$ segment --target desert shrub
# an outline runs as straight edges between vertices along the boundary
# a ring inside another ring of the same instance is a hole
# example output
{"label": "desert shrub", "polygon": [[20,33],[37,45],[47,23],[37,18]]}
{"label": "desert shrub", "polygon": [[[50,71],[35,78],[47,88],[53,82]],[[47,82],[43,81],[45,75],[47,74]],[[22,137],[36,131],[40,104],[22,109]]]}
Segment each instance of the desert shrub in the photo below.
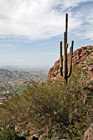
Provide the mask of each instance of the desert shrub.
{"label": "desert shrub", "polygon": [[81,138],[88,127],[91,121],[91,106],[88,104],[84,104],[83,100],[85,95],[88,91],[86,92],[84,91],[83,84],[81,84],[80,77],[80,71],[76,68],[72,75],[69,79],[67,86],[65,82],[62,78],[60,78],[55,81],[50,81],[50,80],[44,84],[40,84],[32,81],[30,86],[29,84],[26,91],[24,91],[24,93],[18,95],[18,94],[13,95],[8,101],[3,103],[0,108],[1,113],[0,116],[0,121],[1,125],[14,122],[17,123],[19,117],[22,123],[23,121],[24,127],[26,123],[31,122],[31,130],[35,130],[35,133],[42,134],[46,131],[48,138],[51,139],[55,136],[63,138],[69,138],[73,140],[75,140]]}
{"label": "desert shrub", "polygon": [[53,73],[50,74],[54,77],[56,75]]}
{"label": "desert shrub", "polygon": [[14,129],[10,128],[12,129],[8,128],[7,129],[3,129],[2,133],[1,131],[0,134],[0,140],[19,140],[19,136],[18,138],[16,131],[15,133]]}
{"label": "desert shrub", "polygon": [[57,71],[60,67],[59,65],[56,65],[56,66]]}

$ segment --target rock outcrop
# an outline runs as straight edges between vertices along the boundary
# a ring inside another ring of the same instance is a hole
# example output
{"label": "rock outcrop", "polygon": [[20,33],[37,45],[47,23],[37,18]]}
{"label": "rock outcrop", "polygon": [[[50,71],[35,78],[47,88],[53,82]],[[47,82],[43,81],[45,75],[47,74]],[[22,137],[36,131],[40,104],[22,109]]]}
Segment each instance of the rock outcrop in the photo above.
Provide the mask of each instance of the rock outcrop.
{"label": "rock outcrop", "polygon": [[[90,62],[87,63],[87,57],[92,60],[93,58],[93,46],[88,46],[84,47],[80,47],[82,48],[76,50],[73,52],[72,65],[73,67],[77,65],[82,65],[86,63],[87,66],[88,64],[88,78],[91,79],[89,78],[93,77],[93,63],[88,63]],[[50,68],[48,75],[48,79],[52,79],[51,78],[55,79],[57,79],[55,78],[60,76],[60,68],[59,70],[60,64],[60,60],[58,60],[58,62],[57,60],[52,68]],[[67,56],[67,61],[69,58],[69,53]],[[86,62],[84,62],[85,60]]]}

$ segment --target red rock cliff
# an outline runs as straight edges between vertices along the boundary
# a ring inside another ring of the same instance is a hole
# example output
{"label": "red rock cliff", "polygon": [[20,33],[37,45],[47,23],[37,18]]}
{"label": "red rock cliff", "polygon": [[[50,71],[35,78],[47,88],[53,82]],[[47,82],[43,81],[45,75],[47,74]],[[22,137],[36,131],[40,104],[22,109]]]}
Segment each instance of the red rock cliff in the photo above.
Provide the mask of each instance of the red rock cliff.
{"label": "red rock cliff", "polygon": [[[85,47],[81,47],[81,48],[76,50],[73,52],[72,65],[73,67],[77,65],[83,65],[84,61],[87,56],[91,58],[89,59],[93,59],[93,46],[87,46]],[[58,60],[58,62],[57,60],[52,68],[50,68],[48,75],[48,79],[53,78],[59,77],[60,76],[60,72],[59,68],[60,64],[60,60]],[[89,77],[93,77],[93,63],[91,64],[89,64],[88,67],[88,75]],[[67,61],[69,57],[69,53],[67,56]]]}

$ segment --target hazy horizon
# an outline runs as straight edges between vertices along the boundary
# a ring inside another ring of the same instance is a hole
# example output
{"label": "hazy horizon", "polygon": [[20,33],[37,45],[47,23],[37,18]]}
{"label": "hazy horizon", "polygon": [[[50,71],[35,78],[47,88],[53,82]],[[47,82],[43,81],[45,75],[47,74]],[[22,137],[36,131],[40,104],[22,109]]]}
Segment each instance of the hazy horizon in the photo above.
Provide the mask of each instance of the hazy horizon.
{"label": "hazy horizon", "polygon": [[59,0],[27,0],[0,0],[0,67],[5,66],[24,67],[45,68],[49,68],[53,66],[54,62],[58,60],[59,58],[59,44],[61,39],[63,42],[63,37],[65,25],[65,13],[68,13],[68,43],[70,48],[71,42],[73,39],[75,42],[74,46],[74,50],[75,50],[83,46],[92,45],[93,45],[93,0]]}
{"label": "hazy horizon", "polygon": [[26,66],[28,65],[24,66],[26,65],[21,66],[19,65],[20,66],[16,65],[0,65],[0,69],[13,70],[22,70],[26,71],[37,70],[35,71],[40,70],[44,70],[49,71],[49,70],[52,66],[49,67],[45,66]]}

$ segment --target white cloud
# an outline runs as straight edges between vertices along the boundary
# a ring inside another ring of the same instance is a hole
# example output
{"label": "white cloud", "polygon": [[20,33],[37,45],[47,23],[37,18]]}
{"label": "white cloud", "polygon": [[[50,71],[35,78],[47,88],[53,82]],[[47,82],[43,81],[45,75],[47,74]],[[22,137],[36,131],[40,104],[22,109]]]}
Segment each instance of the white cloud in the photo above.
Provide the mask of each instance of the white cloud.
{"label": "white cloud", "polygon": [[26,60],[22,58],[21,58],[16,61],[20,62],[24,62],[22,63],[26,62]]}
{"label": "white cloud", "polygon": [[[80,11],[80,12],[75,13],[75,16],[73,16],[73,11],[72,13],[71,9],[76,7],[80,5],[81,3],[86,2],[92,2],[92,0],[68,0],[0,0],[0,35],[12,35],[25,36],[31,39],[42,39],[47,38],[61,34],[64,30],[64,19],[65,11],[68,11],[69,13],[69,26],[70,30],[77,29],[77,30],[82,28],[82,24],[83,24],[88,20],[90,24],[90,28],[92,28],[93,24],[93,19],[91,19],[92,16],[91,11],[92,11],[93,14],[93,10],[89,10],[89,13],[87,14],[85,19],[82,18],[85,16],[85,11],[84,9],[84,13]],[[87,37],[88,37],[91,39],[93,38],[92,33],[88,33],[88,24],[86,27],[86,31],[83,33],[86,34],[82,36]]]}

